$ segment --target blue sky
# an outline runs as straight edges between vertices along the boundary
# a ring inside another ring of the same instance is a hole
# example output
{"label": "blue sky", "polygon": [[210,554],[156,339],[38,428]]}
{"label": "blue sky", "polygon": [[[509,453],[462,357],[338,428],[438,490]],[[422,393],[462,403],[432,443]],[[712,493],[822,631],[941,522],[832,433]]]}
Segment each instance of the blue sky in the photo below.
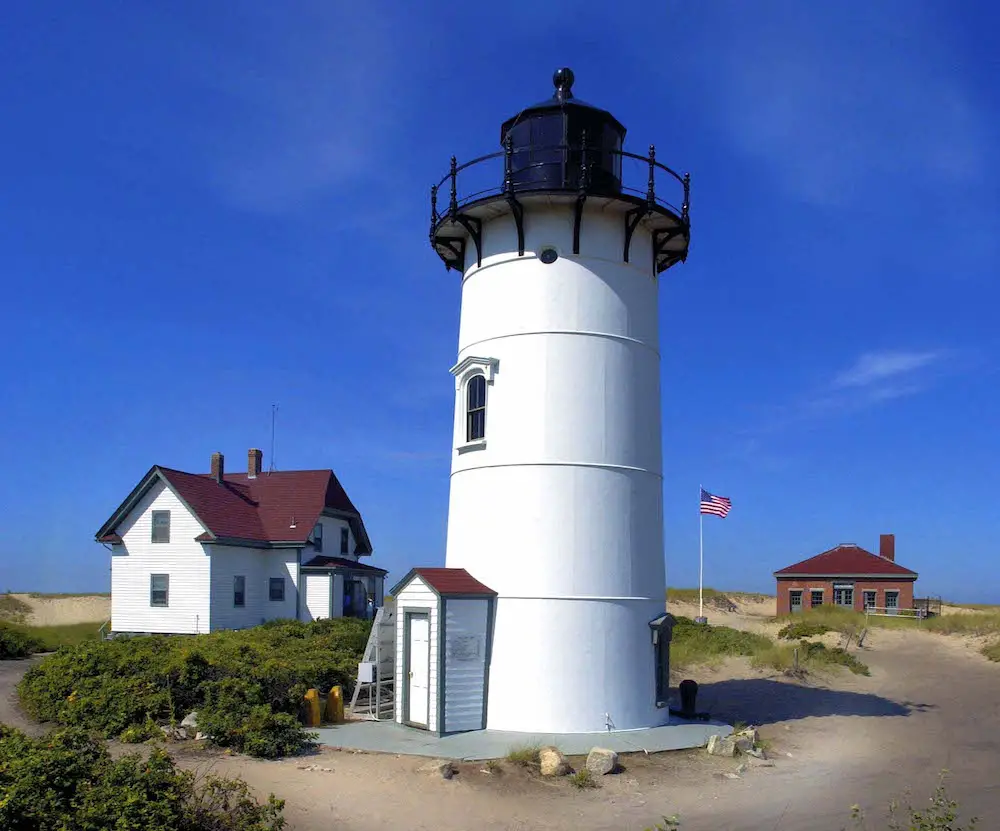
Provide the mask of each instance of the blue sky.
{"label": "blue sky", "polygon": [[106,591],[110,559],[92,535],[151,464],[205,471],[214,449],[241,467],[249,446],[269,447],[271,405],[278,402],[277,467],[333,467],[365,516],[379,562],[398,576],[411,564],[443,564],[459,287],[427,245],[428,190],[455,153],[461,160],[495,150],[500,121],[549,94],[553,69],[573,66],[578,96],[612,111],[628,128],[627,147],[640,152],[655,141],[660,161],[692,174],[693,241],[688,262],[667,272],[661,288],[666,546],[668,583],[693,586],[697,579],[699,483],[734,500],[728,519],[706,518],[706,583],[728,589],[769,590],[773,570],[847,540],[874,549],[880,532],[897,534],[897,560],[919,572],[918,593],[1000,603],[997,508],[998,306],[1000,90],[994,38],[1000,13],[987,2],[664,2],[632,14],[609,14],[607,3],[505,3],[426,8],[404,2],[76,3],[10,3],[0,35],[3,195],[0,199],[0,419],[5,475],[0,476],[0,590]]}

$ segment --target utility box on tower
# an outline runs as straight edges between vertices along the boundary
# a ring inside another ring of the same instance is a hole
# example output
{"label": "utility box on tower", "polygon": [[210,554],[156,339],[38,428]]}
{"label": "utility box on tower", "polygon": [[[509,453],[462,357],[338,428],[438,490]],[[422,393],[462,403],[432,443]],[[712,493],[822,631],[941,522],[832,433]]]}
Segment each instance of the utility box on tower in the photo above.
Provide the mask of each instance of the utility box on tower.
{"label": "utility box on tower", "polygon": [[449,172],[431,192],[430,242],[446,267],[461,274],[462,300],[457,362],[452,368],[455,386],[454,439],[446,557],[447,567],[464,570],[497,592],[488,677],[487,726],[492,729],[540,733],[570,733],[653,727],[667,722],[663,685],[669,633],[661,621],[665,608],[658,289],[661,274],[686,258],[689,241],[689,180],[658,162],[652,145],[645,156],[624,151],[625,128],[613,115],[574,97],[572,71],[557,71],[553,98],[525,109],[501,125],[501,150],[464,165],[453,158]]}

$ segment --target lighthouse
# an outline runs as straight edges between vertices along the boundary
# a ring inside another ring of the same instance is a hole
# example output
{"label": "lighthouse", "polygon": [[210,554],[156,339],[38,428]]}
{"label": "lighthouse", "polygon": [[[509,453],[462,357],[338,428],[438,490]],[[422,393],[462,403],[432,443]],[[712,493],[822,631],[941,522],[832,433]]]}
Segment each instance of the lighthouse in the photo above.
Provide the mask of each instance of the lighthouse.
{"label": "lighthouse", "polygon": [[665,619],[660,364],[658,289],[664,272],[686,259],[689,242],[689,180],[658,161],[653,145],[641,155],[624,150],[626,128],[611,113],[576,98],[572,70],[556,71],[552,96],[501,123],[499,150],[463,164],[452,158],[448,172],[431,193],[430,242],[438,257],[462,279],[458,355],[453,367],[455,408],[445,568],[466,573],[495,594],[486,647],[485,725],[488,729],[548,734],[640,729],[667,724],[668,642]]}

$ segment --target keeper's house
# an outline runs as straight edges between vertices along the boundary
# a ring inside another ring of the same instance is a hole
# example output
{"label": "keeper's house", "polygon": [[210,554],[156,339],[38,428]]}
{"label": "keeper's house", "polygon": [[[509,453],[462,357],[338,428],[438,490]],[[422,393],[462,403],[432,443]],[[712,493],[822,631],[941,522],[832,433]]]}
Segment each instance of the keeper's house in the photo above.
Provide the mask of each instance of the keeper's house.
{"label": "keeper's house", "polygon": [[852,543],[846,543],[775,572],[777,584],[777,614],[784,615],[827,604],[862,611],[869,606],[889,614],[901,610],[912,610],[914,606],[914,583],[919,575],[895,562],[895,542],[893,534],[882,534],[880,538],[879,554],[874,554]]}
{"label": "keeper's house", "polygon": [[210,473],[190,473],[154,465],[96,534],[96,539],[110,550],[112,594],[111,633],[202,633],[251,627],[279,617],[307,621],[332,617],[370,617],[382,603],[385,570],[362,562],[373,550],[361,516],[331,469],[262,472],[262,452],[251,448],[246,473],[227,473],[221,452],[212,455]]}

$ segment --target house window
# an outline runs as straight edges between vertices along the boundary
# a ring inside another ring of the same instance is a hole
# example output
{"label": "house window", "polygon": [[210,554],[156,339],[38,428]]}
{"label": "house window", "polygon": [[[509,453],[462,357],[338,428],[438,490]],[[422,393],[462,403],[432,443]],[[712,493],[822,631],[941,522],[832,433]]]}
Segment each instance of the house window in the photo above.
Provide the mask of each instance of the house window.
{"label": "house window", "polygon": [[342,556],[348,554],[349,542],[349,529],[343,526],[340,530],[340,552]]}
{"label": "house window", "polygon": [[322,523],[317,522],[313,531],[313,538],[314,548],[316,552],[322,552],[323,548],[323,527]]}
{"label": "house window", "polygon": [[285,579],[280,577],[278,578],[269,578],[269,601],[283,602],[285,598]]}
{"label": "house window", "polygon": [[150,574],[150,606],[157,607],[167,607],[169,596],[169,575],[165,574]]}
{"label": "house window", "polygon": [[802,604],[803,592],[800,590],[791,590],[789,594],[790,598],[790,611],[794,613],[802,611]]}
{"label": "house window", "polygon": [[824,594],[823,590],[816,590],[814,589],[810,591],[810,607],[818,607],[823,605],[824,599]]}
{"label": "house window", "polygon": [[863,592],[863,604],[866,609],[875,607],[877,602],[877,591],[867,590]]}
{"label": "house window", "polygon": [[886,613],[892,615],[897,614],[899,606],[899,590],[885,590],[885,597]]}
{"label": "house window", "polygon": [[854,589],[852,585],[843,584],[845,585],[835,584],[833,598],[834,605],[847,608],[853,608],[854,604]]}
{"label": "house window", "polygon": [[245,576],[235,576],[234,579],[233,602],[235,607],[245,607],[246,596],[245,589]]}
{"label": "house window", "polygon": [[170,539],[170,511],[152,511],[152,530],[151,543],[169,543]]}
{"label": "house window", "polygon": [[478,374],[471,377],[467,384],[467,420],[466,429],[468,442],[482,440],[485,436],[486,400],[486,379],[484,375]]}

